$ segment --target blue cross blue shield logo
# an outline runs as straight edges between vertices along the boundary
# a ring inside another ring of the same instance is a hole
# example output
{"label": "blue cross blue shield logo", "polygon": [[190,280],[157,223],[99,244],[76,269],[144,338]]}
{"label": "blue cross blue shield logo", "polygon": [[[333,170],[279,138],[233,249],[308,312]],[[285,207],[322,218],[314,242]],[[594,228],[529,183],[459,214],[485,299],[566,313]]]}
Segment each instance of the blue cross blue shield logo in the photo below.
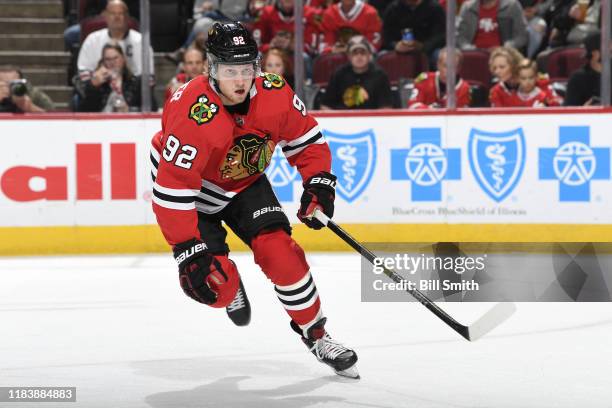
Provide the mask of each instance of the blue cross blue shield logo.
{"label": "blue cross blue shield logo", "polygon": [[610,147],[594,147],[590,146],[589,126],[561,126],[559,130],[559,147],[539,148],[539,179],[544,180],[558,180],[560,185],[559,198],[560,202],[587,202],[591,200],[590,189],[590,180],[610,180]]}
{"label": "blue cross blue shield logo", "polygon": [[293,201],[294,189],[294,185],[295,181],[300,179],[300,177],[297,169],[291,166],[286,159],[281,149],[278,145],[274,152],[270,163],[265,172],[279,201],[284,202]]}
{"label": "blue cross blue shield logo", "polygon": [[375,135],[371,129],[360,133],[350,134],[339,134],[323,129],[323,133],[332,153],[332,173],[337,176],[337,182],[336,191],[338,195],[348,202],[352,202],[360,196],[368,185],[372,177],[376,163],[376,146]]}
{"label": "blue cross blue shield logo", "polygon": [[501,202],[513,191],[521,177],[524,168],[526,156],[526,150],[525,138],[521,127],[507,132],[488,132],[473,128],[470,132],[468,144],[468,155],[471,169],[477,182],[487,195],[497,202]]}
{"label": "blue cross blue shield logo", "polygon": [[407,149],[391,149],[391,180],[411,180],[411,200],[416,201],[442,201],[442,180],[457,180],[461,179],[460,148],[442,148],[441,141],[441,128],[412,128],[411,133],[411,147]]}

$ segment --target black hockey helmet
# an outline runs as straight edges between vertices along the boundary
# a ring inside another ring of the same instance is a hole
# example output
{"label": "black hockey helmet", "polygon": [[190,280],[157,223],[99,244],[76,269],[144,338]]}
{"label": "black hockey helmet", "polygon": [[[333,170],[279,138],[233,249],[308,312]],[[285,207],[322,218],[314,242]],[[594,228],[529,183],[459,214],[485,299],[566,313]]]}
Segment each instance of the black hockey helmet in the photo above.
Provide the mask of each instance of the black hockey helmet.
{"label": "black hockey helmet", "polygon": [[258,46],[251,34],[240,22],[215,22],[208,32],[208,37],[206,45],[208,54],[214,57],[215,62],[226,64],[243,64],[257,61],[258,57]]}

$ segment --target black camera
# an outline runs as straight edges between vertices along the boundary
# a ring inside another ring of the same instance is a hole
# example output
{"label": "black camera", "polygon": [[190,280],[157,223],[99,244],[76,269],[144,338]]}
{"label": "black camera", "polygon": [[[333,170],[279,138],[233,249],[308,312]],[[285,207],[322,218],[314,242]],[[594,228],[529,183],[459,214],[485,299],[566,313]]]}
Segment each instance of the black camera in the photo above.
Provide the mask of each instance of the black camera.
{"label": "black camera", "polygon": [[17,79],[19,80],[15,80],[11,81],[9,85],[10,89],[11,95],[19,97],[21,97],[27,94],[28,92],[27,84],[27,80],[25,79]]}

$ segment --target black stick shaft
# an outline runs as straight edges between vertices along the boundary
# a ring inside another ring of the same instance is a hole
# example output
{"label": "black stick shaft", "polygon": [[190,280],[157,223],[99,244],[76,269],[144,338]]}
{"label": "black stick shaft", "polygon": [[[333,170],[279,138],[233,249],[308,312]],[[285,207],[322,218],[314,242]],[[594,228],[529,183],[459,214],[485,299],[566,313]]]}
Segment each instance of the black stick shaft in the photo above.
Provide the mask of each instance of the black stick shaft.
{"label": "black stick shaft", "polygon": [[[407,292],[433,313],[441,320],[466,339],[470,340],[468,331],[468,327],[461,324],[449,315],[424,294],[416,289],[405,288],[406,293]],[[333,221],[327,219],[327,227],[354,249],[367,259],[370,263],[374,264],[376,255],[356,241],[352,236],[345,231]],[[401,284],[404,279],[394,271],[384,268],[382,272],[395,282]]]}

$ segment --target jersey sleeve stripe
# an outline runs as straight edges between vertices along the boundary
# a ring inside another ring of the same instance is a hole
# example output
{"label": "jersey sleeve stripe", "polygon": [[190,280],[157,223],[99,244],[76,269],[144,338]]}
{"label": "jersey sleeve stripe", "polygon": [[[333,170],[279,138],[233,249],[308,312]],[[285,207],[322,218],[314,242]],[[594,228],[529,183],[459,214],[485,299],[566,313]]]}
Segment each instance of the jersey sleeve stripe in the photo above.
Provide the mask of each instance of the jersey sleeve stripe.
{"label": "jersey sleeve stripe", "polygon": [[285,147],[291,148],[296,147],[302,144],[318,134],[320,134],[320,129],[318,125],[316,125],[303,135],[293,140],[288,141],[284,140],[280,141],[279,144],[285,152]]}
{"label": "jersey sleeve stripe", "polygon": [[180,197],[190,197],[193,201],[193,198],[199,194],[200,190],[184,189],[174,189],[161,186],[157,183],[152,187],[160,193],[171,196]]}
{"label": "jersey sleeve stripe", "polygon": [[191,210],[196,209],[195,202],[185,203],[180,203],[168,201],[162,200],[164,199],[159,198],[154,194],[152,198],[154,203],[162,207],[170,209],[179,210]]}
{"label": "jersey sleeve stripe", "polygon": [[287,159],[299,153],[305,149],[309,146],[315,144],[325,144],[326,142],[324,138],[323,138],[321,134],[318,135],[313,137],[314,140],[312,142],[304,143],[304,144],[289,151],[285,151],[285,148],[283,148],[283,151]]}
{"label": "jersey sleeve stripe", "polygon": [[160,192],[156,189],[154,187],[153,192],[154,196],[164,201],[174,202],[179,203],[190,203],[194,202],[195,198],[196,197],[190,196],[180,196],[168,195]]}

